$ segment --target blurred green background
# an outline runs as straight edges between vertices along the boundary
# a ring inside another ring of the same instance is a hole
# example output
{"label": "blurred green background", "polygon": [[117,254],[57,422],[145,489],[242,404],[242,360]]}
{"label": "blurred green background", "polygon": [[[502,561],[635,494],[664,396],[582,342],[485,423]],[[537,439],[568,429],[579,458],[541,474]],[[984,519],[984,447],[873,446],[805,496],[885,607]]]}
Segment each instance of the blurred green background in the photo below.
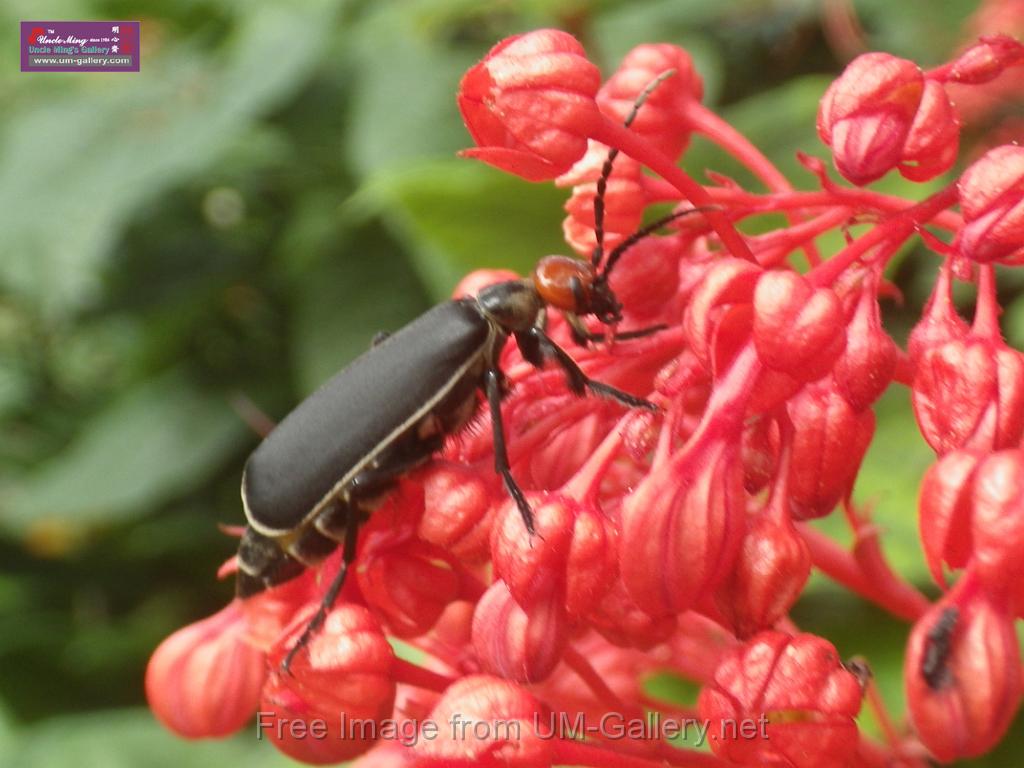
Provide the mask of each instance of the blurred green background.
{"label": "blurred green background", "polygon": [[[526,271],[541,254],[565,251],[559,231],[564,191],[525,184],[453,155],[469,142],[453,100],[461,73],[506,34],[555,25],[575,32],[607,73],[634,44],[667,40],[689,48],[706,83],[706,101],[748,135],[800,186],[814,186],[793,160],[796,149],[825,155],[813,129],[818,98],[845,61],[834,36],[824,32],[822,3],[796,0],[491,1],[191,0],[5,0],[0,16],[0,320],[0,768],[220,765],[281,766],[289,762],[247,733],[227,742],[190,744],[166,735],[144,708],[141,679],[148,655],[170,631],[221,608],[233,591],[213,574],[234,548],[216,525],[242,523],[238,489],[244,458],[258,440],[244,419],[255,408],[277,418],[367,345],[375,331],[397,327],[447,295],[460,275],[485,265]],[[926,585],[915,523],[916,483],[931,457],[917,436],[906,398],[898,394],[880,404],[880,429],[857,493],[876,504],[889,553],[900,570]],[[141,74],[23,74],[17,71],[19,19],[142,19]],[[902,712],[899,667],[906,628],[818,580],[796,611],[797,623],[831,637],[845,655],[867,655],[895,712]],[[888,2],[856,3],[868,45],[933,65],[959,44],[976,0]],[[894,273],[908,300],[888,318],[895,333],[903,333],[933,279],[934,261],[909,255]],[[694,173],[713,167],[759,190],[747,174],[704,141],[696,141],[685,162]],[[1005,291],[1018,346],[1024,317],[1012,278]],[[920,198],[927,189],[887,178],[880,188]],[[1016,764],[1021,745],[1008,744],[985,765]]]}

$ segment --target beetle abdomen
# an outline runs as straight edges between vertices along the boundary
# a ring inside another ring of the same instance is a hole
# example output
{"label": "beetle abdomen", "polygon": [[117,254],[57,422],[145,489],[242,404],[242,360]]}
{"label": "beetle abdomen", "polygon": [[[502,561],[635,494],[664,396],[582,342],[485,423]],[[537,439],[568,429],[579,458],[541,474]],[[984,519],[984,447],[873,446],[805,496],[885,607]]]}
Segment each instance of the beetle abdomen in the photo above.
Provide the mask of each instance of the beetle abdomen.
{"label": "beetle abdomen", "polygon": [[[250,525],[265,535],[282,535],[308,522],[315,511],[332,497],[344,491],[346,483],[398,444],[418,439],[408,433],[441,404],[454,407],[453,399],[465,398],[464,387],[467,373],[477,370],[491,341],[491,326],[471,299],[441,303],[360,356],[317,390],[286,417],[255,450],[246,464],[241,493]],[[443,429],[450,427],[450,414],[438,413]]]}

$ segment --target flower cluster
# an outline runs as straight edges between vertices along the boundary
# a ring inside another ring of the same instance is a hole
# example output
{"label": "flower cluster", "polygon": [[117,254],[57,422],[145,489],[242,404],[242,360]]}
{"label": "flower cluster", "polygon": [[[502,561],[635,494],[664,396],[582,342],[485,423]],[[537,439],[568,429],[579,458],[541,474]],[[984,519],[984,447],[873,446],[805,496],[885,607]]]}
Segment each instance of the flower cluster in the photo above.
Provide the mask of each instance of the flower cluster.
{"label": "flower cluster", "polygon": [[[532,536],[496,477],[490,424],[484,415],[448,442],[441,457],[405,477],[361,531],[354,572],[323,626],[285,674],[279,664],[301,634],[341,561],[336,553],[323,566],[174,634],[154,653],[145,682],[153,710],[168,727],[186,737],[221,736],[253,718],[283,752],[309,763],[336,763],[361,755],[358,766],[546,765],[859,767],[923,765],[925,751],[941,761],[981,754],[1000,741],[1024,694],[1015,621],[1024,615],[1024,357],[999,334],[995,266],[1024,264],[1024,148],[999,145],[972,162],[958,178],[921,201],[888,196],[860,187],[894,171],[915,182],[936,178],[958,162],[961,124],[946,87],[981,88],[1024,60],[1024,46],[1006,37],[986,37],[934,71],[880,52],[856,58],[822,97],[817,129],[848,186],[830,179],[822,161],[803,158],[818,184],[800,192],[744,137],[700,104],[703,87],[686,52],[670,45],[640,45],[606,82],[571,35],[542,29],[499,43],[463,80],[458,102],[477,147],[463,153],[528,179],[572,186],[564,232],[580,253],[623,241],[655,203],[703,208],[626,251],[609,278],[623,308],[622,331],[663,323],[665,330],[641,338],[573,348],[568,323],[552,315],[548,331],[592,377],[655,402],[659,412],[630,412],[605,399],[572,397],[556,369],[538,371],[509,343],[500,360],[510,386],[503,406],[512,468],[536,515]],[[921,485],[920,531],[928,563],[944,593],[933,604],[889,568],[867,517],[850,496],[876,424],[871,406],[893,382],[909,387],[921,433],[939,457]],[[862,700],[889,722],[863,663],[842,661],[829,640],[801,632],[788,615],[814,568],[913,624],[904,676],[912,725],[875,741],[857,729]],[[879,303],[889,258],[917,234],[937,256],[933,294],[904,351],[882,327]],[[767,191],[749,191],[722,177],[702,186],[676,165],[695,132],[716,143],[749,167]],[[694,709],[650,697],[643,680],[654,672],[671,673],[703,686]],[[839,510],[854,531],[857,550],[848,551],[805,524]],[[872,226],[835,253],[819,254],[816,239],[858,220]],[[953,280],[978,284],[973,323],[961,319],[950,298]],[[686,736],[672,745],[652,721],[700,725],[713,754]],[[752,237],[736,230],[747,219],[781,212],[789,224]],[[509,276],[487,272],[467,276],[456,296]],[[391,650],[394,637],[417,650],[415,663]],[[636,99],[656,81],[634,121],[626,120]],[[617,157],[608,178],[600,179],[610,149]],[[595,205],[603,205],[604,231],[596,233]]]}

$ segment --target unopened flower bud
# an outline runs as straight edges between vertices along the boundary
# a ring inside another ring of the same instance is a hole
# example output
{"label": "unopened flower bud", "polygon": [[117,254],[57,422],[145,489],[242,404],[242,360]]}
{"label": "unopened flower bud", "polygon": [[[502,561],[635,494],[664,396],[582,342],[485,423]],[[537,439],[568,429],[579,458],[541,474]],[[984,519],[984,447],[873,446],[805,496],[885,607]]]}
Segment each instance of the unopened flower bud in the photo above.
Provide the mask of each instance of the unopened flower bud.
{"label": "unopened flower bud", "polygon": [[[684,313],[683,328],[692,352],[707,370],[714,371],[724,367],[734,355],[739,342],[745,341],[749,333],[754,289],[763,271],[755,265],[742,259],[726,258],[718,261],[708,270],[694,291]],[[723,325],[728,331],[722,331]]]}
{"label": "unopened flower bud", "polygon": [[915,63],[883,53],[867,53],[856,58],[831,85],[822,100],[818,116],[818,133],[823,142],[832,148],[836,167],[845,178],[858,185],[869,184],[895,167],[906,177],[919,181],[931,178],[948,169],[955,160],[959,136],[959,126],[942,84],[927,82]]}
{"label": "unopened flower bud", "polygon": [[991,454],[979,464],[974,475],[971,529],[974,563],[978,576],[987,583],[998,585],[1012,584],[1024,577],[1024,449],[1011,449]]}
{"label": "unopened flower bud", "polygon": [[223,737],[240,730],[256,711],[267,671],[264,653],[248,642],[246,617],[238,599],[214,615],[178,630],[162,642],[149,661],[145,678],[146,695],[152,711],[166,727],[185,738]]}
{"label": "unopened flower bud", "polygon": [[846,343],[845,320],[841,305],[835,293],[829,288],[813,288],[802,275],[789,271],[767,271],[758,280],[753,299],[754,314],[753,336],[759,357],[767,367],[787,374],[801,381],[813,381],[824,375],[843,351]]}
{"label": "unopened flower bud", "polygon": [[1021,660],[1012,617],[980,589],[963,600],[958,599],[959,589],[955,588],[917,621],[911,633],[905,658],[904,680],[911,719],[920,739],[937,759],[945,762],[982,755],[996,745],[1005,733],[1020,703],[1022,693]]}
{"label": "unopened flower bud", "polygon": [[587,140],[602,119],[595,99],[601,80],[599,69],[588,60],[582,46],[569,34],[555,29],[542,29],[506,39],[491,49],[482,61],[467,71],[460,85],[458,101],[464,120],[478,147],[461,153],[532,181],[550,180],[569,170],[586,152]]}
{"label": "unopened flower bud", "polygon": [[974,473],[981,457],[977,452],[958,450],[945,455],[927,471],[922,482],[919,505],[921,539],[930,571],[937,583],[944,584],[943,564],[959,569],[966,565],[972,551],[971,522]]}
{"label": "unopened flower bud", "polygon": [[559,595],[548,595],[535,599],[525,609],[518,604],[503,581],[496,580],[477,604],[473,619],[472,630],[473,645],[481,665],[485,670],[509,679],[525,683],[537,682],[546,678],[561,659],[567,641],[569,624]]}
{"label": "unopened flower bud", "polygon": [[898,350],[892,338],[882,329],[878,305],[873,286],[865,286],[848,327],[846,345],[834,368],[834,377],[838,390],[856,411],[866,410],[885,390],[895,374],[898,357]]}
{"label": "unopened flower bud", "polygon": [[481,562],[486,560],[490,552],[489,541],[493,522],[492,505],[496,496],[491,472],[484,473],[458,464],[436,461],[422,475],[425,498],[425,510],[417,531],[422,539],[446,549],[464,562]]}
{"label": "unopened flower bud", "polygon": [[444,726],[439,729],[438,738],[420,740],[414,748],[417,756],[416,765],[425,768],[442,768],[455,765],[472,765],[501,766],[508,768],[537,768],[552,764],[551,742],[537,733],[536,726],[541,710],[540,704],[524,689],[509,681],[485,675],[463,677],[449,687],[431,713],[429,720]]}
{"label": "unopened flower bud", "polygon": [[[859,739],[855,718],[860,708],[862,691],[858,678],[844,667],[834,647],[825,639],[809,634],[790,635],[766,630],[727,654],[714,674],[714,681],[702,690],[698,703],[700,714],[709,724],[710,744],[716,755],[743,766],[785,765],[794,768],[815,768],[843,765],[836,759],[855,753]],[[726,728],[725,723],[757,723],[755,735]]]}
{"label": "unopened flower bud", "polygon": [[963,174],[958,183],[960,201],[965,223],[957,238],[959,253],[975,262],[986,263],[996,261],[1008,264],[1024,263],[1024,146],[1004,145],[992,149],[971,165]]}

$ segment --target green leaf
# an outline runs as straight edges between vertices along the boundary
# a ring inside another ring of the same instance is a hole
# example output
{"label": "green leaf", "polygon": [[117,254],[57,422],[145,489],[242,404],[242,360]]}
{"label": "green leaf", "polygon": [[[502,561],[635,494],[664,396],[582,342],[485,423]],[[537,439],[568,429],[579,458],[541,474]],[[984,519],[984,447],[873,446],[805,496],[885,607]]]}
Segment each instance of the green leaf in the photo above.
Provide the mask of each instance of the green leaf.
{"label": "green leaf", "polygon": [[182,768],[214,766],[245,766],[249,768],[281,768],[298,764],[279,754],[267,741],[257,741],[254,732],[245,732],[227,741],[189,741],[175,737],[160,726],[149,712],[140,709],[111,711],[55,718],[19,732],[12,749],[5,749],[0,757],[0,768],[163,768]]}
{"label": "green leaf", "polygon": [[247,8],[241,14],[224,61],[180,45],[164,57],[146,57],[139,75],[114,76],[77,72],[73,92],[56,96],[43,85],[37,103],[27,104],[9,121],[4,137],[5,161],[0,168],[0,282],[53,313],[62,314],[88,304],[99,294],[99,273],[129,215],[165,189],[211,166],[239,137],[247,134],[254,119],[292,91],[314,66],[327,37],[336,0],[312,0],[297,6]]}
{"label": "green leaf", "polygon": [[36,525],[55,523],[75,529],[146,513],[165,501],[193,489],[219,470],[225,457],[235,450],[245,434],[245,428],[222,397],[201,392],[180,372],[172,372],[127,392],[90,420],[74,443],[16,484],[8,493],[0,513],[0,524],[21,534]]}
{"label": "green leaf", "polygon": [[561,237],[561,206],[568,194],[549,185],[536,186],[475,162],[464,160],[452,160],[419,165],[399,172],[380,174],[369,181],[359,197],[371,200],[383,209],[387,221],[412,251],[422,278],[436,300],[447,298],[457,281],[471,270],[483,268],[505,268],[528,274],[540,257],[547,254],[565,252],[567,247]]}

